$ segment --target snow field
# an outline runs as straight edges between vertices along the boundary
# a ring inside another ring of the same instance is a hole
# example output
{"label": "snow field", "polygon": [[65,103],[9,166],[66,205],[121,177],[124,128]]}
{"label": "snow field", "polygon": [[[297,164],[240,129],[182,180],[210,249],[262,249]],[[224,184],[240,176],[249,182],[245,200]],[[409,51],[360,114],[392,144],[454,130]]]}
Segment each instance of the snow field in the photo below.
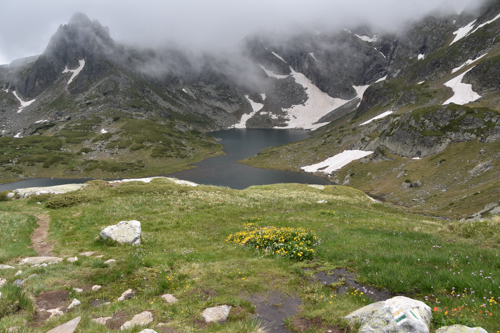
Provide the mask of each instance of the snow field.
{"label": "snow field", "polygon": [[454,32],[452,33],[457,36],[454,39],[450,44],[451,45],[468,35],[469,33],[473,28],[473,26],[476,21],[477,20],[474,20],[467,25],[461,28]]}
{"label": "snow field", "polygon": [[259,65],[269,77],[273,77],[279,79],[283,79],[288,77],[290,75],[282,75],[276,74],[270,70],[268,70],[264,67],[261,65]]}
{"label": "snow field", "polygon": [[287,62],[280,56],[274,52],[271,52],[272,54],[285,63]]}
{"label": "snow field", "polygon": [[387,74],[385,77],[381,78],[374,83],[378,83],[386,80],[387,78]]}
{"label": "snow field", "polygon": [[85,60],[83,59],[81,60],[79,60],[79,67],[73,70],[69,70],[66,65],[65,71],[64,69],[63,71],[62,74],[70,72],[73,73],[69,80],[68,79],[67,85],[69,85],[73,80],[81,71],[84,68],[85,64]]}
{"label": "snow field", "polygon": [[451,88],[455,94],[450,98],[442,104],[445,105],[453,103],[459,105],[464,105],[474,101],[482,97],[472,90],[472,84],[466,84],[461,82],[463,78],[473,67],[472,68],[458,76],[445,83],[444,85]]}
{"label": "snow field", "polygon": [[488,54],[485,54],[481,56],[476,58],[477,59],[470,59],[465,62],[465,63],[460,66],[453,69],[452,72],[453,74],[461,69],[466,67],[471,64],[487,55]]}
{"label": "snow field", "polygon": [[363,36],[361,35],[355,34],[355,36],[362,40],[366,42],[376,42],[378,40],[378,36],[375,35],[373,38],[367,36]]}
{"label": "snow field", "polygon": [[372,154],[373,151],[347,150],[343,152],[327,159],[322,162],[315,164],[307,166],[300,168],[306,172],[314,173],[319,171],[324,173],[328,175],[335,171],[340,169],[346,165],[354,161],[362,158]]}

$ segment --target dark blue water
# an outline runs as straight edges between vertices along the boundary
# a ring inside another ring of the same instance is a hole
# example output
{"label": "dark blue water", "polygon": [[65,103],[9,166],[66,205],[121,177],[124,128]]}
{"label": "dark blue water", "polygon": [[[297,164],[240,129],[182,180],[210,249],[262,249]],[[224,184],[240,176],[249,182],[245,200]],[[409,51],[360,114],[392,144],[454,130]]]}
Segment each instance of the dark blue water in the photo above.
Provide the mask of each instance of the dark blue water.
{"label": "dark blue water", "polygon": [[[306,131],[300,130],[256,129],[230,129],[209,133],[215,137],[222,139],[220,143],[224,146],[225,155],[209,158],[195,164],[196,168],[169,174],[165,176],[192,181],[199,184],[223,186],[235,189],[243,189],[253,185],[259,185],[279,183],[287,183],[330,184],[329,180],[303,173],[256,168],[236,162],[255,155],[265,148],[302,140],[308,137]],[[65,179],[36,178],[0,185],[0,191],[11,190],[21,188],[50,186],[74,183],[84,183],[90,179]]]}

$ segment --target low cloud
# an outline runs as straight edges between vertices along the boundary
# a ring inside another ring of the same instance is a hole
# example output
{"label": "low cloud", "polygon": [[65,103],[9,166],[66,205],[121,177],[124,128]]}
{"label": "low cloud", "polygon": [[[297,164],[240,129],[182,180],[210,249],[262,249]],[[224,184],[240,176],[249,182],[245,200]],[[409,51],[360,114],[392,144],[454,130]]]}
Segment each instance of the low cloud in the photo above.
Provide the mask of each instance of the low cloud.
{"label": "low cloud", "polygon": [[230,49],[249,34],[267,32],[284,33],[307,29],[311,30],[326,29],[331,30],[359,24],[368,24],[380,30],[399,31],[408,21],[417,20],[438,7],[451,12],[460,12],[467,6],[479,6],[483,1],[473,0],[374,0],[312,0],[308,2],[293,0],[239,0],[196,0],[174,1],[150,0],[139,1],[123,0],[71,0],[19,0],[4,2],[0,16],[0,63],[7,63],[18,58],[42,53],[50,38],[60,24],[65,24],[74,12],[80,11],[88,15],[92,20],[97,19],[104,25],[110,27],[111,35],[118,42],[145,47],[156,47],[172,41],[183,47],[200,50]]}

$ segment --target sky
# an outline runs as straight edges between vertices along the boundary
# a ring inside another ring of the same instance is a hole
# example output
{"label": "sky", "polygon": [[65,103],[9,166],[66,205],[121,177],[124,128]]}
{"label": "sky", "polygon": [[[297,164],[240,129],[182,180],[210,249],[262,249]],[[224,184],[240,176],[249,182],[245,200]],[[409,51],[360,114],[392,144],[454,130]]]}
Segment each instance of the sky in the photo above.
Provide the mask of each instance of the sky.
{"label": "sky", "polygon": [[59,26],[68,22],[74,12],[83,12],[92,20],[98,20],[101,24],[110,28],[111,37],[116,41],[127,44],[148,47],[160,46],[172,41],[183,46],[200,49],[232,47],[249,34],[270,32],[277,33],[292,32],[306,29],[315,30],[327,30],[338,29],[358,24],[368,24],[380,29],[395,31],[399,30],[409,21],[416,20],[438,7],[451,11],[460,12],[467,6],[477,5],[481,0],[307,0],[194,0],[2,0],[0,7],[0,64],[6,64],[18,58],[41,54]]}

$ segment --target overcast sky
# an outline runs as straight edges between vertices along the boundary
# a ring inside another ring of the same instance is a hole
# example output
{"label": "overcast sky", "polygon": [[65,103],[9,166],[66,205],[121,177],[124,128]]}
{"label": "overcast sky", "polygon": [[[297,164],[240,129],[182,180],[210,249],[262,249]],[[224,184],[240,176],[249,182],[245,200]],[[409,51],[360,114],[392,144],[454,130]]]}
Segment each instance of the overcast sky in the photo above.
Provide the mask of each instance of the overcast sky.
{"label": "overcast sky", "polygon": [[203,49],[210,47],[222,47],[235,44],[243,37],[254,32],[271,31],[283,32],[304,29],[331,29],[344,27],[355,22],[365,22],[379,28],[398,29],[406,22],[417,19],[439,6],[448,10],[461,11],[466,5],[477,5],[480,0],[301,0],[108,0],[2,0],[0,7],[0,64],[5,64],[19,58],[42,53],[51,37],[60,25],[67,23],[73,13],[79,11],[85,13],[93,20],[97,19],[103,25],[109,27],[112,38],[120,42],[143,46],[154,46],[173,40],[180,44]]}

